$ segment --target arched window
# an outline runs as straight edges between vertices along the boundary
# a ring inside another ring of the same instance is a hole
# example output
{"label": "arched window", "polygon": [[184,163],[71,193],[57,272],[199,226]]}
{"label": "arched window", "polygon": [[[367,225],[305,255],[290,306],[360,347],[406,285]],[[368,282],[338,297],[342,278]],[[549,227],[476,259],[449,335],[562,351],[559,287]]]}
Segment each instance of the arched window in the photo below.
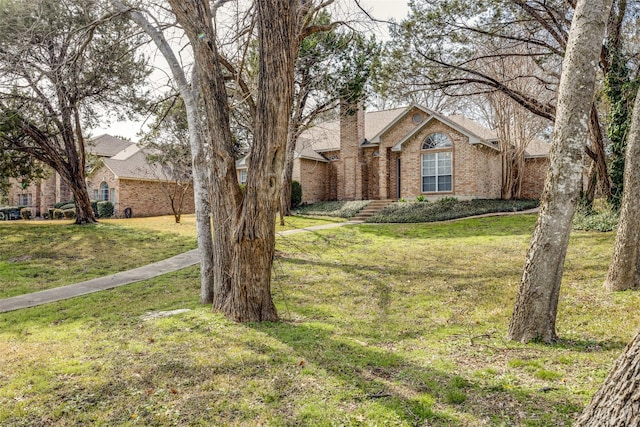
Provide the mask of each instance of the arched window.
{"label": "arched window", "polygon": [[453,192],[452,173],[452,150],[442,150],[453,147],[451,140],[446,134],[440,133],[433,133],[426,138],[422,145],[422,150],[429,150],[438,149],[438,151],[429,153],[423,153],[421,157],[422,162],[421,166],[422,188],[422,193],[441,192]]}
{"label": "arched window", "polygon": [[444,148],[453,147],[450,139],[446,134],[440,133],[433,133],[428,136],[425,140],[422,146],[423,150],[440,148]]}
{"label": "arched window", "polygon": [[107,183],[103,181],[100,185],[100,187],[99,200],[108,201],[109,199],[109,187]]}

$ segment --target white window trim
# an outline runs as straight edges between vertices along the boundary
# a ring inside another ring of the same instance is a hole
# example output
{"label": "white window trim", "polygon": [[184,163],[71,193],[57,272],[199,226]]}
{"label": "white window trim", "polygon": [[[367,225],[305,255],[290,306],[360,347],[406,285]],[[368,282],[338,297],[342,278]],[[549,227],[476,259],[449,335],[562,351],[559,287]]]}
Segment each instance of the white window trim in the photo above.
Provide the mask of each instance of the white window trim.
{"label": "white window trim", "polygon": [[[453,193],[453,154],[452,150],[445,150],[447,151],[426,152],[421,154],[421,181],[420,179],[421,191],[423,193]],[[449,154],[450,169],[452,171],[448,174],[440,174],[438,168],[439,170],[439,155],[444,153]],[[435,156],[436,171],[436,175],[426,175],[425,173],[424,160],[425,156]],[[424,185],[424,177],[431,177],[436,176],[436,189],[432,191],[425,190]],[[444,177],[446,176],[451,177],[451,188],[446,190],[440,190],[439,187],[440,186],[439,179],[440,177]]]}

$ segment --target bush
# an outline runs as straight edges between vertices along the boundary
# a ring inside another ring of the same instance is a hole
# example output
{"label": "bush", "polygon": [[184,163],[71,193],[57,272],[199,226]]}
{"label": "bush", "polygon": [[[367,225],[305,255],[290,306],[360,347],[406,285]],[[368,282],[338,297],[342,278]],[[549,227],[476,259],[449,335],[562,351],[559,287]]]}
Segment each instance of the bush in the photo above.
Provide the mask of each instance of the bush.
{"label": "bush", "polygon": [[617,228],[619,218],[619,214],[612,209],[606,209],[602,211],[577,211],[573,220],[573,229],[577,230],[606,232],[611,231]]}
{"label": "bush", "polygon": [[98,217],[101,218],[109,218],[113,216],[114,212],[114,204],[109,201],[99,201],[97,203]]}
{"label": "bush", "polygon": [[55,219],[54,213],[55,209],[56,208],[48,208],[48,218],[51,219]]}
{"label": "bush", "polygon": [[75,219],[76,217],[76,212],[75,208],[72,208],[68,209],[61,209],[64,218],[67,219]]}
{"label": "bush", "polygon": [[5,207],[0,207],[0,220],[16,220],[21,219],[21,210],[27,206],[7,206]]}
{"label": "bush", "polygon": [[75,209],[76,206],[74,202],[70,202],[72,203],[66,203],[58,208],[62,210]]}
{"label": "bush", "polygon": [[54,208],[58,209],[62,209],[63,206],[71,204],[75,206],[74,201],[72,200],[68,201],[64,201],[58,202],[54,204]]}
{"label": "bush", "polygon": [[301,204],[302,200],[302,189],[301,185],[298,181],[294,180],[292,180],[291,185],[291,206],[292,208],[296,208]]}
{"label": "bush", "polygon": [[427,202],[426,196],[422,195],[418,195],[416,198],[416,201],[419,202]]}
{"label": "bush", "polygon": [[30,220],[32,217],[32,212],[31,208],[25,207],[20,210],[20,214],[23,220]]}
{"label": "bush", "polygon": [[412,223],[440,221],[498,212],[512,212],[530,209],[538,206],[538,200],[494,200],[478,199],[467,201],[459,201],[455,198],[447,197],[432,203],[409,202],[401,203],[393,203],[366,220],[366,222],[383,223]]}
{"label": "bush", "polygon": [[92,200],[91,203],[91,207],[95,216],[98,217],[98,210],[97,205],[98,201],[96,200]]}
{"label": "bush", "polygon": [[65,218],[65,215],[62,209],[57,208],[53,210],[53,219],[59,220]]}

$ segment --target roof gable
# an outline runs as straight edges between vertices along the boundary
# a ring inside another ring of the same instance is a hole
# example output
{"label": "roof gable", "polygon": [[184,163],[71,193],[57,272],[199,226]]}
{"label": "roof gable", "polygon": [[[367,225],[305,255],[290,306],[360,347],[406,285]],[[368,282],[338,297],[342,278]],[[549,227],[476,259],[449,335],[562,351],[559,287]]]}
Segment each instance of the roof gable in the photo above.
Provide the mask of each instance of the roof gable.
{"label": "roof gable", "polygon": [[468,138],[470,144],[480,144],[499,151],[499,147],[497,143],[497,137],[495,132],[485,127],[474,121],[463,116],[446,116],[427,109],[430,115],[392,147],[391,151],[401,151],[403,144],[425,128],[431,121],[436,120],[459,132]]}

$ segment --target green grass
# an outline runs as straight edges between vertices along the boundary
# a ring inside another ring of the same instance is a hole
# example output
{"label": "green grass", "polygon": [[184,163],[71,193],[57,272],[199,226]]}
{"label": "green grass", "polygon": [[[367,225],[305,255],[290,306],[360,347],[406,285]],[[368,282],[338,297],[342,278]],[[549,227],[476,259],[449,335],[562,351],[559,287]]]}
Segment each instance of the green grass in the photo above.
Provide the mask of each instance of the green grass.
{"label": "green grass", "polygon": [[[124,219],[104,219],[98,225],[80,227],[72,225],[72,221],[0,221],[0,298],[8,297],[70,284],[138,267],[176,255],[196,247],[195,215],[183,215],[181,223],[176,224],[172,216]],[[281,231],[337,222],[341,219],[324,217],[286,217],[284,227],[277,225],[277,230]]]}
{"label": "green grass", "polygon": [[[258,324],[235,324],[198,304],[198,269],[192,268],[110,291],[0,315],[0,426],[76,425],[387,426],[569,425],[603,380],[606,372],[640,323],[638,293],[610,294],[601,289],[614,240],[612,233],[575,232],[571,239],[558,314],[559,343],[552,345],[510,343],[504,338],[535,216],[525,215],[429,224],[396,224],[349,226],[278,238],[272,289],[282,322]],[[145,313],[181,309],[191,311],[168,317],[144,320]]]}

